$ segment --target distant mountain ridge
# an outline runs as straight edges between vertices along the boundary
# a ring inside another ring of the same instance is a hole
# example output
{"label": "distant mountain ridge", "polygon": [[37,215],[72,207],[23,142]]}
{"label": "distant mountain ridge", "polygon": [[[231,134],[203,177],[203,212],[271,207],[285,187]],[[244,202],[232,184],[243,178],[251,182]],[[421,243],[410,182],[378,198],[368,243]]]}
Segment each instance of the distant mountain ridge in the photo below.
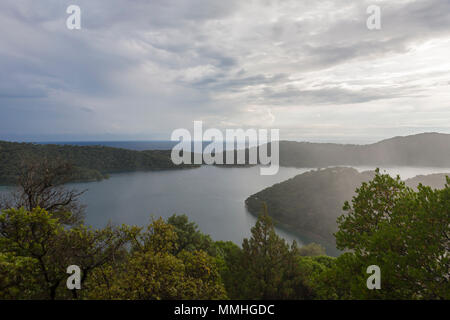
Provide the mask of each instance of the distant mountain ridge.
{"label": "distant mountain ridge", "polygon": [[[327,143],[316,143],[306,142],[284,141],[279,141],[279,154],[280,166],[306,168],[319,168],[335,166],[400,166],[433,167],[450,167],[450,134],[432,133],[423,133],[409,136],[389,138],[376,143],[364,145]],[[222,158],[224,163],[229,166],[228,158],[237,160],[236,150],[232,151],[227,151],[217,155],[218,158]],[[249,165],[249,157],[250,151],[256,151],[259,164],[259,152],[258,148],[267,148],[270,155],[270,145],[263,145],[252,149],[245,149],[245,165]]]}
{"label": "distant mountain ridge", "polygon": [[376,143],[364,145],[338,144],[280,141],[280,166],[305,167],[350,166],[359,166],[363,165],[378,166],[416,166],[439,167],[450,167],[450,134],[432,133],[424,133],[409,136],[389,138]]}

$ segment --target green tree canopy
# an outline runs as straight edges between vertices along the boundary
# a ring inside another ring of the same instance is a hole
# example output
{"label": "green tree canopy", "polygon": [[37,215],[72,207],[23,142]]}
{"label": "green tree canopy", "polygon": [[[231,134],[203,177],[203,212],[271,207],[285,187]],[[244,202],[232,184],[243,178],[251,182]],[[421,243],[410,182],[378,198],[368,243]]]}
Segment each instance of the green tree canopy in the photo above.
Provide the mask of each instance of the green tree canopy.
{"label": "green tree canopy", "polygon": [[186,215],[175,215],[175,214],[168,218],[167,223],[173,226],[174,230],[177,235],[177,239],[176,241],[177,245],[176,254],[184,250],[189,251],[202,250],[206,252],[211,255],[216,255],[214,243],[209,235],[206,235],[199,231],[198,225],[194,222],[190,222]]}
{"label": "green tree canopy", "polygon": [[83,284],[92,270],[105,264],[120,254],[127,240],[127,229],[109,227],[99,230],[93,230],[81,225],[71,228],[66,227],[60,222],[61,213],[55,216],[41,208],[36,208],[31,211],[22,208],[5,210],[0,215],[0,285],[3,286],[0,295],[6,298],[13,297],[47,299],[63,298],[74,295],[76,298],[76,291],[69,292],[65,286],[65,281],[68,276],[66,272],[68,265],[78,265],[82,271],[81,281]]}
{"label": "green tree canopy", "polygon": [[152,222],[145,230],[138,228],[132,230],[131,250],[126,260],[122,263],[112,263],[107,267],[98,269],[91,278],[89,285],[92,289],[89,294],[89,298],[113,299],[164,300],[173,299],[222,299],[227,297],[215,259],[202,250],[186,250],[178,251],[178,237],[174,226],[165,222],[160,218]]}
{"label": "green tree canopy", "polygon": [[296,242],[294,241],[291,247],[281,238],[275,233],[274,225],[267,212],[267,207],[264,205],[262,214],[259,216],[255,226],[251,229],[252,237],[243,241],[242,257],[240,262],[241,272],[239,288],[240,298],[251,299],[293,299],[304,298],[309,295],[308,289],[303,282],[303,278],[299,268],[297,258],[298,254]]}
{"label": "green tree canopy", "polygon": [[[349,252],[337,258],[336,269],[331,272],[325,282],[331,287],[340,288],[341,292],[338,296],[346,298],[418,299],[450,299],[450,267],[449,262],[450,238],[450,195],[449,178],[444,189],[436,190],[420,185],[416,191],[406,186],[399,177],[393,178],[386,174],[380,174],[378,169],[372,181],[362,184],[352,202],[344,205],[345,214],[338,219],[339,230],[336,234],[338,248]],[[381,270],[381,290],[368,290],[366,286],[366,268],[371,265],[378,265]],[[336,281],[333,286],[329,281],[333,279]]]}

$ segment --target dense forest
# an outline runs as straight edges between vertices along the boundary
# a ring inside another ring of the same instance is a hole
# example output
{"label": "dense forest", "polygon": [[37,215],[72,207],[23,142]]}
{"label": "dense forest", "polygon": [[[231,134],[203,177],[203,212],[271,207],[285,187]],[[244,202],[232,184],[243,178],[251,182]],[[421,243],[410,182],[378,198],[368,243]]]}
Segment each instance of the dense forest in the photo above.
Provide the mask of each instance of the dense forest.
{"label": "dense forest", "polygon": [[[231,242],[214,241],[185,216],[174,215],[167,220],[154,219],[145,227],[123,225],[94,229],[83,225],[82,206],[77,202],[80,194],[59,184],[71,175],[72,166],[46,161],[38,165],[28,165],[22,171],[17,190],[7,201],[1,203],[0,224],[0,299],[282,299],[450,299],[450,263],[448,254],[450,247],[450,178],[442,189],[434,189],[420,185],[415,189],[409,187],[401,180],[376,171],[368,180],[359,185],[351,201],[338,204],[344,210],[337,220],[336,242],[339,249],[345,252],[336,258],[326,256],[321,245],[311,244],[299,248],[295,242],[290,244],[276,234],[267,207],[263,204],[250,237],[239,246]],[[369,290],[367,286],[367,267],[375,264],[381,269],[381,289]],[[66,284],[68,278],[67,269],[70,265],[77,265],[81,271],[80,289],[69,290]],[[334,173],[325,170],[322,185],[332,182],[329,177]]]}
{"label": "dense forest", "polygon": [[[271,216],[277,224],[285,227],[302,236],[305,240],[317,242],[324,246],[329,254],[336,255],[340,253],[337,249],[334,235],[338,227],[336,221],[339,216],[343,214],[342,205],[345,201],[353,197],[357,188],[363,183],[373,179],[376,173],[372,171],[359,172],[355,169],[346,167],[336,167],[334,168],[320,169],[304,173],[290,179],[267,188],[253,195],[246,199],[246,205],[249,212],[257,216],[263,203],[267,205]],[[406,185],[415,189],[420,183],[434,188],[444,188],[446,180],[446,174],[424,175],[405,180]]]}
{"label": "dense forest", "polygon": [[20,172],[20,166],[25,162],[46,158],[51,159],[58,159],[72,164],[75,168],[71,181],[81,181],[100,180],[106,177],[111,173],[147,170],[180,169],[194,166],[184,165],[177,166],[172,163],[169,150],[136,151],[124,149],[100,146],[83,146],[61,145],[52,144],[46,145],[27,143],[17,143],[0,141],[0,184],[14,184]]}

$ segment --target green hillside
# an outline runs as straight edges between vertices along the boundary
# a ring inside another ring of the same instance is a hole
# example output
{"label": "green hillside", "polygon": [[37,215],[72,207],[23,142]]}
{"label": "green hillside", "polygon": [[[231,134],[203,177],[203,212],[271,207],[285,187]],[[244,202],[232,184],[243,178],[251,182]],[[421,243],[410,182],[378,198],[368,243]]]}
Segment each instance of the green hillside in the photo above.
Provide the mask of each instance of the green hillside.
{"label": "green hillside", "polygon": [[101,180],[111,173],[152,170],[164,170],[188,168],[196,167],[183,165],[177,166],[172,163],[170,156],[170,150],[135,151],[131,150],[100,146],[83,146],[61,145],[52,144],[44,145],[29,143],[17,143],[0,141],[0,184],[9,184],[14,183],[21,163],[45,158],[52,159],[59,159],[70,163],[75,166],[76,170],[73,179],[75,181]]}

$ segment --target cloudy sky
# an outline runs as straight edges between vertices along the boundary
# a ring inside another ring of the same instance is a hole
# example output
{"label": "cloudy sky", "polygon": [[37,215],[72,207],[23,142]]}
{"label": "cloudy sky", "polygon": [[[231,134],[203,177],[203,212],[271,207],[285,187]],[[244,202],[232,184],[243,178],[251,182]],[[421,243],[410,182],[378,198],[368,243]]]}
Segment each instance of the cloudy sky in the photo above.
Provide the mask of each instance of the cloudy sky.
{"label": "cloudy sky", "polygon": [[[306,0],[61,0],[1,0],[0,8],[0,139],[21,140],[105,140],[168,139],[175,128],[192,129],[194,120],[202,120],[207,128],[279,128],[281,138],[297,140],[363,142],[392,136],[434,131],[450,133],[450,0],[336,0],[328,1]],[[66,29],[67,8],[72,3],[81,7],[82,30]],[[366,27],[367,7],[374,4],[381,7],[382,30],[370,30]]]}

